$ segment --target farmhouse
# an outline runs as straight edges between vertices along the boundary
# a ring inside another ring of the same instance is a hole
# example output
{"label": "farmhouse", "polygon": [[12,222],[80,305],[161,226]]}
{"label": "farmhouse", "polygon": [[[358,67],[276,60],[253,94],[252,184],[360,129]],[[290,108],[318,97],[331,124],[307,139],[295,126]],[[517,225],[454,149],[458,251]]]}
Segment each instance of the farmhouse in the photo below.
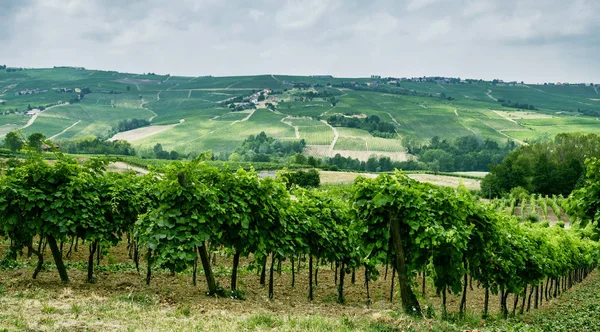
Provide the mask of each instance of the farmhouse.
{"label": "farmhouse", "polygon": [[33,116],[40,113],[41,112],[40,109],[33,109],[29,111],[24,115],[29,116]]}
{"label": "farmhouse", "polygon": [[15,93],[15,96],[26,95],[41,93],[45,92],[48,90],[37,89],[37,88],[32,90],[28,89],[22,90],[20,91]]}

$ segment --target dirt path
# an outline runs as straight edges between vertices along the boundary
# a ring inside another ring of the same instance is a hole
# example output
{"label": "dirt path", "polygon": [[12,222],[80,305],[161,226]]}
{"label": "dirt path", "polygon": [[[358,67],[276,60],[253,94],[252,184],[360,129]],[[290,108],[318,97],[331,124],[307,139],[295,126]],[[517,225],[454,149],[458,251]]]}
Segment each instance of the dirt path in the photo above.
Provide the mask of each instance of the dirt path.
{"label": "dirt path", "polygon": [[462,123],[460,124],[466,129],[471,132],[475,135],[476,135],[480,134],[478,133],[471,128]]}
{"label": "dirt path", "polygon": [[144,127],[138,128],[131,130],[120,132],[108,139],[108,141],[123,140],[131,142],[157,134],[174,127],[185,121],[182,118],[178,124],[164,125],[155,125]]}
{"label": "dirt path", "polygon": [[328,109],[320,114],[321,118],[322,117],[330,111],[334,109],[336,106],[331,107],[330,109]]}
{"label": "dirt path", "polygon": [[47,139],[51,140],[55,138],[64,133],[75,126],[81,122],[81,120],[79,120],[70,126],[66,128],[62,131],[61,132],[50,137]]}
{"label": "dirt path", "polygon": [[187,99],[188,97],[188,99],[191,98],[192,91],[190,88],[188,95]]}
{"label": "dirt path", "polygon": [[393,117],[391,113],[387,112],[386,112],[390,117],[394,123],[396,123],[399,127],[401,126],[399,122]]}
{"label": "dirt path", "polygon": [[229,89],[235,85],[240,83],[241,82],[236,82],[226,87],[225,89]]}
{"label": "dirt path", "polygon": [[328,126],[333,130],[334,134],[334,138],[329,148],[328,156],[331,157],[335,146],[339,137],[339,134],[336,128],[332,126],[325,120],[320,120],[320,121]]}
{"label": "dirt path", "polygon": [[32,125],[35,121],[40,113],[36,113],[38,114],[33,115],[29,120],[30,121],[26,122],[28,123],[19,129],[24,129]]}
{"label": "dirt path", "polygon": [[528,85],[523,85],[526,87],[542,93],[546,93],[548,92],[532,87]]}
{"label": "dirt path", "polygon": [[157,93],[157,97],[156,95],[157,99],[158,102],[160,99],[160,93],[163,91],[161,90]]}
{"label": "dirt path", "polygon": [[454,109],[454,112],[457,117],[459,116],[458,111],[457,113],[457,109]]}
{"label": "dirt path", "polygon": [[232,125],[238,123],[247,121],[254,113],[256,110],[257,109],[252,109],[248,115],[244,118],[243,119],[234,121],[229,124]]}
{"label": "dirt path", "polygon": [[516,124],[518,124],[518,122],[511,118],[507,116],[496,110],[494,110],[492,111],[501,117],[507,120]]}
{"label": "dirt path", "polygon": [[37,119],[38,115],[54,108],[63,106],[70,105],[69,103],[62,103],[64,104],[55,105],[47,108],[43,111],[41,111],[38,113],[32,116],[32,118],[28,121],[26,125],[20,128],[20,129],[24,129],[32,125],[35,121]]}
{"label": "dirt path", "polygon": [[0,92],[3,94],[7,92],[9,90],[17,86],[17,84],[13,84],[9,85],[3,88],[4,89]]}
{"label": "dirt path", "polygon": [[149,172],[148,170],[140,167],[130,165],[124,162],[113,162],[108,165],[109,170],[111,168],[116,170],[127,171],[132,170],[139,174],[148,174]]}
{"label": "dirt path", "polygon": [[596,94],[600,94],[598,90],[596,85],[593,85],[593,88],[596,93]]}
{"label": "dirt path", "polygon": [[485,125],[497,132],[501,135],[506,137],[522,145],[527,145],[529,144],[521,140],[515,138],[509,135],[504,133],[502,130],[498,130],[489,125],[484,122],[483,122]]}
{"label": "dirt path", "polygon": [[276,78],[272,73],[271,76],[274,80],[279,81],[280,81],[280,80]]}
{"label": "dirt path", "polygon": [[300,139],[299,127],[298,126],[294,126],[291,122],[284,121],[287,119],[291,119],[292,117],[290,116],[289,116],[282,118],[280,121],[284,124],[285,124],[294,128],[295,132],[296,139]]}
{"label": "dirt path", "polygon": [[485,94],[491,99],[497,102],[499,100],[495,98],[491,95],[492,90],[490,89],[488,89],[488,90]]}

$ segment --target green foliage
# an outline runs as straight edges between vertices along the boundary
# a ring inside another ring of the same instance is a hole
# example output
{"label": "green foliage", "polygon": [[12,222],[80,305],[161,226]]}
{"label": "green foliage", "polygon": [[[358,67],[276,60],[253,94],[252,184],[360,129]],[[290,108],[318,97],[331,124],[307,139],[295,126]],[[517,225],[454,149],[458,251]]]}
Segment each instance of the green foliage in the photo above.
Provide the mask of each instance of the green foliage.
{"label": "green foliage", "polygon": [[285,170],[277,174],[286,182],[288,189],[296,185],[306,188],[311,188],[319,187],[320,183],[320,176],[318,170],[313,169],[306,171],[301,170],[292,172]]}
{"label": "green foliage", "polygon": [[527,146],[523,146],[509,154],[500,165],[494,166],[482,182],[482,191],[488,192],[493,196],[501,195],[518,186],[524,187],[530,192],[546,195],[559,194],[567,195],[583,183],[585,175],[585,158],[600,157],[600,137],[592,134],[560,134],[552,141],[539,142]]}
{"label": "green foliage", "polygon": [[588,223],[595,223],[600,228],[600,159],[593,158],[586,161],[587,170],[585,183],[582,188],[572,192],[565,204],[567,212],[581,222],[582,226],[584,226]]}
{"label": "green foliage", "polygon": [[18,151],[22,148],[24,144],[23,140],[19,134],[15,132],[9,132],[6,136],[4,140],[4,145],[14,153]]}
{"label": "green foliage", "polygon": [[129,142],[117,140],[115,141],[107,141],[92,137],[88,137],[86,138],[68,140],[60,140],[57,144],[63,152],[73,154],[95,154],[118,155],[129,155],[134,156],[136,152]]}
{"label": "green foliage", "polygon": [[[389,230],[394,227],[393,223],[399,223],[400,233],[404,253],[396,251],[392,256],[407,265],[409,273],[420,270],[431,263],[435,268],[433,276],[435,286],[438,291],[449,288],[455,292],[460,292],[460,279],[463,274],[462,258],[472,228],[465,222],[473,207],[465,193],[442,189],[412,180],[397,170],[394,175],[384,174],[373,180],[358,178],[355,184],[355,208],[356,218],[365,221],[362,231],[362,239],[366,246],[365,250],[367,254],[366,263],[374,267],[381,262],[392,249],[387,245],[395,240]],[[411,313],[414,305],[403,296],[403,304],[405,311]]]}
{"label": "green foliage", "polygon": [[419,156],[421,162],[430,163],[437,161],[439,164],[439,170],[444,171],[489,171],[489,165],[499,164],[509,152],[516,147],[514,141],[508,141],[502,148],[496,141],[478,136],[471,135],[456,138],[453,140],[443,140],[438,136],[433,137],[429,145],[419,146],[414,146],[414,143],[409,142],[407,147],[409,153]]}
{"label": "green foliage", "polygon": [[[480,204],[465,190],[440,188],[413,180],[400,171],[370,179],[359,177],[351,188],[319,190],[294,187],[291,193],[286,187],[286,172],[278,178],[260,178],[253,169],[232,171],[227,165],[217,168],[210,161],[210,153],[187,162],[174,161],[158,171],[142,176],[105,172],[106,159],[94,159],[82,164],[57,152],[55,164],[48,164],[35,154],[7,169],[0,177],[0,234],[11,239],[12,246],[1,265],[9,269],[23,246],[32,249],[32,238],[45,238],[50,243],[76,237],[93,244],[101,243],[104,249],[119,242],[125,233],[133,234],[133,244],[146,249],[149,282],[153,266],[180,273],[192,267],[194,278],[200,255],[210,294],[243,299],[245,292],[235,288],[236,262],[232,270],[232,286],[229,292],[211,282],[212,271],[205,246],[222,247],[235,258],[253,256],[256,266],[262,266],[270,256],[271,263],[304,255],[319,262],[331,262],[339,266],[340,280],[353,268],[366,267],[368,280],[377,278],[377,266],[389,261],[397,267],[404,311],[420,313],[420,306],[412,289],[416,272],[426,271],[437,292],[459,294],[465,285],[460,281],[468,274],[493,293],[518,294],[527,286],[538,285],[543,279],[569,276],[574,271],[589,271],[597,265],[600,257],[600,245],[592,240],[594,233],[590,226],[567,229],[540,223],[522,223],[516,218],[497,211],[496,207]],[[598,160],[589,160],[588,165],[588,181],[566,203],[568,210],[593,223],[597,222]],[[499,205],[515,207],[517,200],[535,207],[537,198],[518,187]],[[147,298],[126,296],[123,301],[145,305],[151,304]],[[339,282],[337,302],[344,303],[343,285]],[[61,254],[55,260],[57,270],[61,272]],[[132,266],[115,266],[111,268],[131,270]],[[552,200],[558,207],[562,198],[557,197]],[[93,245],[89,254],[93,261]]]}
{"label": "green foliage", "polygon": [[32,149],[33,149],[38,152],[41,152],[43,142],[45,138],[44,134],[38,133],[31,133],[27,138],[27,146]]}
{"label": "green foliage", "polygon": [[366,130],[374,136],[386,138],[396,138],[396,128],[394,124],[389,122],[383,122],[377,115],[373,115],[362,118],[340,115],[333,115],[327,119],[327,123],[335,127],[344,127],[364,129]]}
{"label": "green foliage", "polygon": [[268,162],[282,157],[291,156],[302,152],[306,144],[304,140],[294,141],[280,141],[266,135],[264,131],[256,136],[252,135],[248,137],[236,151],[245,161],[262,162]]}

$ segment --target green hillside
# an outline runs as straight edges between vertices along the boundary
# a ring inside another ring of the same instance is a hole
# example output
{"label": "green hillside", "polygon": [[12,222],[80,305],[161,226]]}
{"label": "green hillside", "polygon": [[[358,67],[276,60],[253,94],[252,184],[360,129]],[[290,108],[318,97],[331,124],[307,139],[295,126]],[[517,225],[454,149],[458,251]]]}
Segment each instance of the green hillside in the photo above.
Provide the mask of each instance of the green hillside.
{"label": "green hillside", "polygon": [[[232,152],[248,136],[262,132],[281,140],[305,139],[307,143],[306,153],[320,158],[337,154],[363,159],[374,153],[400,160],[404,159],[407,144],[427,143],[435,135],[445,140],[468,135],[475,135],[501,142],[513,140],[521,144],[525,141],[551,136],[563,132],[600,132],[600,95],[598,86],[554,84],[538,85],[496,82],[429,79],[425,82],[390,78],[344,78],[271,75],[228,77],[184,77],[164,75],[143,75],[71,68],[29,69],[11,72],[0,71],[0,136],[20,127],[24,133],[41,132],[55,141],[90,136],[108,138],[115,134],[114,126],[121,121],[131,119],[144,119],[152,121],[152,127],[129,133],[126,138],[136,147],[151,147],[160,142],[165,149],[188,153],[211,149],[216,153]],[[358,123],[368,116],[377,116],[380,121],[394,126],[396,131],[383,135],[360,128],[332,127],[325,121],[332,115],[342,115]],[[44,108],[33,121],[26,111]],[[264,100],[256,100],[254,93],[264,91]],[[253,107],[243,106],[252,101]]]}

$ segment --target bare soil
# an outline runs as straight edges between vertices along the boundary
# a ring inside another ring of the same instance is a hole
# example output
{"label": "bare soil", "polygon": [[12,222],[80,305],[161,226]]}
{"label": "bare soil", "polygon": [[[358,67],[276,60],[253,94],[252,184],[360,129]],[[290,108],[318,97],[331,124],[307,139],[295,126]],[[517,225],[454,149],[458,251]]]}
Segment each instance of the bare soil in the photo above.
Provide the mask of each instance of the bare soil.
{"label": "bare soil", "polygon": [[[61,318],[60,326],[99,329],[120,330],[129,317],[121,317],[117,314],[109,317],[103,317],[98,311],[105,306],[107,311],[121,310],[118,306],[132,303],[142,306],[135,311],[144,310],[145,306],[150,305],[154,314],[167,316],[183,306],[200,315],[220,315],[235,317],[242,317],[265,312],[284,318],[288,314],[307,316],[315,315],[337,319],[341,317],[359,317],[378,320],[400,312],[397,284],[390,300],[392,270],[390,266],[386,277],[385,266],[380,266],[378,280],[369,283],[371,302],[367,301],[363,268],[356,270],[354,284],[350,274],[346,274],[344,293],[346,301],[344,305],[336,303],[335,268],[328,264],[320,264],[314,302],[307,301],[308,289],[307,264],[303,260],[300,270],[295,277],[295,287],[291,287],[292,272],[289,260],[282,263],[282,274],[274,272],[274,300],[268,300],[268,287],[260,285],[258,274],[248,268],[253,257],[240,260],[239,289],[245,291],[246,300],[237,300],[229,298],[211,297],[204,295],[206,288],[202,271],[198,271],[198,286],[191,285],[191,275],[190,271],[173,276],[167,271],[154,271],[150,286],[145,285],[145,265],[142,259],[141,275],[133,270],[113,272],[96,272],[97,283],[90,284],[86,282],[85,264],[88,252],[86,245],[80,243],[78,252],[74,252],[70,258],[65,258],[66,262],[80,262],[82,268],[71,268],[69,272],[70,282],[66,285],[61,283],[56,270],[43,271],[36,280],[31,279],[35,260],[31,259],[30,266],[12,270],[0,271],[0,287],[3,291],[0,297],[0,303],[11,306],[1,306],[0,315],[10,316],[20,313],[33,324],[39,324],[48,305],[58,312],[69,313],[74,305],[95,307],[79,319],[76,314]],[[101,262],[102,266],[115,267],[119,264],[131,264],[125,241],[108,252]],[[220,254],[213,269],[219,284],[226,287],[230,284],[231,258]],[[483,307],[484,291],[473,282],[473,291],[468,290],[467,303],[468,310],[474,315],[479,315]],[[441,311],[440,298],[427,280],[425,296],[420,297],[421,306],[431,306],[438,315]],[[457,312],[460,301],[460,296],[448,295],[448,308],[449,312]],[[490,313],[498,312],[498,304],[494,296],[490,300]],[[414,275],[415,288],[421,292],[421,277]],[[45,254],[45,262],[53,262],[48,249]],[[4,242],[0,254],[4,254],[8,244]],[[64,253],[70,246],[65,244]]]}
{"label": "bare soil", "polygon": [[154,135],[172,128],[178,124],[173,124],[171,125],[154,125],[135,129],[117,133],[107,141],[123,140],[131,142]]}

